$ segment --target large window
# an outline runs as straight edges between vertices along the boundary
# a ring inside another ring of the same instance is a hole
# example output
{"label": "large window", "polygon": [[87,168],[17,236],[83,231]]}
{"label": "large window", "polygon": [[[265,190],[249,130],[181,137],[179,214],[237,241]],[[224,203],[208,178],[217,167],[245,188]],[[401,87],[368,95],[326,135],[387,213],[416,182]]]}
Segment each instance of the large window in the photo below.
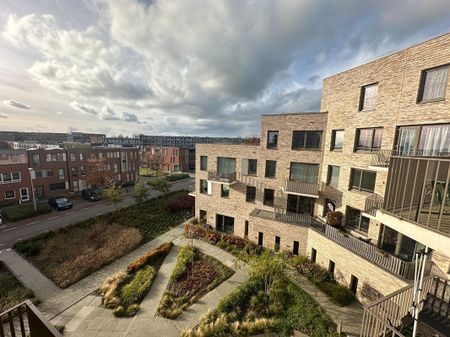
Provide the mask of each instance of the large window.
{"label": "large window", "polygon": [[206,156],[200,156],[200,170],[205,171],[207,170],[208,164],[208,157]]}
{"label": "large window", "polygon": [[368,85],[362,87],[361,90],[359,109],[360,111],[373,110],[375,109],[376,105],[377,96],[378,90],[378,83],[374,84]]}
{"label": "large window", "polygon": [[255,202],[256,198],[256,187],[254,186],[246,186],[246,202]]}
{"label": "large window", "polygon": [[313,215],[315,198],[313,198],[302,196],[295,195],[291,194],[288,194],[287,201],[287,211],[291,213],[303,214],[308,215]]}
{"label": "large window", "polygon": [[58,172],[59,179],[65,179],[65,173],[64,168],[60,168],[59,167]]}
{"label": "large window", "polygon": [[449,66],[444,66],[436,68],[427,70],[422,72],[421,80],[421,84],[419,89],[418,102],[425,102],[430,101],[441,100],[445,98],[446,86],[447,88],[448,72]]}
{"label": "large window", "polygon": [[380,149],[382,140],[383,128],[367,128],[363,129],[356,129],[356,136],[355,151],[377,151]]}
{"label": "large window", "polygon": [[395,149],[400,156],[418,155],[419,156],[448,156],[450,153],[450,124],[437,124],[433,125],[411,126],[401,127],[398,129],[397,140]]}
{"label": "large window", "polygon": [[364,191],[370,192],[374,192],[376,178],[376,174],[375,172],[352,168],[351,170],[350,185],[350,189],[354,189]]}
{"label": "large window", "polygon": [[5,183],[20,182],[21,180],[21,176],[20,172],[15,172],[11,173],[5,173],[1,174],[0,172],[0,183]]}
{"label": "large window", "polygon": [[242,159],[242,174],[245,175],[257,175],[257,160],[255,159]]}
{"label": "large window", "polygon": [[344,130],[333,130],[332,133],[331,146],[331,150],[342,150],[343,146],[344,136]]}
{"label": "large window", "polygon": [[42,178],[49,177],[53,176],[53,170],[51,169],[48,169],[44,170],[36,170],[35,173],[35,177],[38,178]]}
{"label": "large window", "polygon": [[40,155],[38,154],[34,154],[31,156],[32,160],[32,166],[34,166],[35,167],[40,165]]}
{"label": "large window", "polygon": [[46,161],[49,162],[60,162],[65,161],[65,157],[64,159],[63,153],[52,153],[50,154],[46,154]]}
{"label": "large window", "polygon": [[273,160],[266,160],[265,173],[265,177],[268,178],[274,178],[276,175],[276,164],[277,162]]}
{"label": "large window", "polygon": [[217,160],[217,172],[221,175],[225,175],[236,172],[236,159],[232,158],[218,157]]}
{"label": "large window", "polygon": [[346,212],[346,225],[354,229],[367,233],[369,227],[370,219],[362,215],[362,211],[351,207],[347,205]]}
{"label": "large window", "polygon": [[277,148],[278,144],[278,131],[268,131],[267,144],[267,148]]}
{"label": "large window", "polygon": [[332,165],[328,165],[327,180],[327,184],[329,185],[337,188],[339,183],[339,179],[340,167],[338,166]]}
{"label": "large window", "polygon": [[16,198],[15,197],[15,191],[13,190],[8,190],[10,191],[6,191],[4,192],[5,198],[6,199]]}
{"label": "large window", "polygon": [[320,149],[321,143],[321,136],[322,132],[320,131],[295,131],[293,132],[292,143],[292,149]]}
{"label": "large window", "polygon": [[49,184],[49,189],[52,191],[56,190],[60,190],[65,189],[65,184],[66,183],[63,182],[59,183]]}
{"label": "large window", "polygon": [[298,181],[313,184],[317,183],[319,164],[312,164],[298,163],[292,162],[290,169],[290,176],[289,180]]}
{"label": "large window", "polygon": [[274,206],[274,191],[273,189],[269,189],[265,188],[264,191],[264,193],[263,204],[269,206]]}

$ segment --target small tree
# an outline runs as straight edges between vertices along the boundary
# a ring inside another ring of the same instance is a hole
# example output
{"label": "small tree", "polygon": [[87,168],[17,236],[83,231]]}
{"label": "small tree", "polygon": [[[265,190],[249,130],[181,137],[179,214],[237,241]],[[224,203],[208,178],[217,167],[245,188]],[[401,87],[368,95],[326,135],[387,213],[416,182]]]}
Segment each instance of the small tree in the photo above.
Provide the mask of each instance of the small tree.
{"label": "small tree", "polygon": [[154,187],[155,187],[155,189],[163,194],[167,193],[169,192],[169,188],[170,186],[166,179],[159,179]]}
{"label": "small tree", "polygon": [[140,180],[135,184],[134,189],[134,195],[135,199],[138,204],[143,202],[148,199],[148,191],[143,181],[141,180]]}
{"label": "small tree", "polygon": [[259,256],[255,256],[251,259],[250,264],[250,276],[253,277],[262,279],[264,282],[264,290],[267,295],[273,289],[283,285],[286,278],[284,273],[286,268],[285,261],[281,258],[280,254],[275,254],[269,251],[265,251],[264,253]]}
{"label": "small tree", "polygon": [[87,161],[87,182],[90,186],[95,187],[103,186],[107,183],[113,178],[113,171],[107,169],[106,162],[104,158],[101,159],[96,157],[93,153]]}
{"label": "small tree", "polygon": [[114,181],[111,178],[108,183],[108,187],[103,193],[103,197],[113,203],[115,209],[117,210],[117,204],[122,201],[121,191]]}

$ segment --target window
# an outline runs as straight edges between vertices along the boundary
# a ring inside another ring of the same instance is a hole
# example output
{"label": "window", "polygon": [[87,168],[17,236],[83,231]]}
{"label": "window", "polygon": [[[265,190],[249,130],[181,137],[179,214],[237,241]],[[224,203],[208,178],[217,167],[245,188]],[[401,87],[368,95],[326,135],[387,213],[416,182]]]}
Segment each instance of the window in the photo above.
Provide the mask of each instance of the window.
{"label": "window", "polygon": [[293,132],[292,143],[292,149],[320,149],[321,143],[321,137],[322,131],[295,131]]}
{"label": "window", "polygon": [[258,245],[262,247],[263,245],[263,235],[265,235],[261,232],[258,232]]}
{"label": "window", "polygon": [[278,144],[278,135],[279,135],[278,131],[268,131],[267,146],[267,148],[277,148]]}
{"label": "window", "polygon": [[287,212],[292,213],[309,215],[313,215],[314,208],[315,198],[313,198],[302,196],[292,194],[288,194],[287,199]]}
{"label": "window", "polygon": [[73,177],[77,177],[78,175],[77,168],[75,167],[71,167],[71,176]]}
{"label": "window", "polygon": [[298,255],[299,253],[299,243],[298,241],[294,241],[293,246],[293,255]]}
{"label": "window", "polygon": [[246,202],[255,202],[256,198],[256,187],[254,186],[246,186]]}
{"label": "window", "polygon": [[257,160],[255,159],[242,159],[242,174],[245,175],[256,175],[257,173]]}
{"label": "window", "polygon": [[418,154],[424,156],[448,156],[450,153],[450,124],[443,124],[439,125],[425,125],[421,127],[419,143],[418,148]]}
{"label": "window", "polygon": [[30,157],[32,157],[32,165],[35,166],[39,166],[40,164],[40,155],[38,154],[34,154]]}
{"label": "window", "polygon": [[310,164],[291,162],[290,173],[289,181],[290,180],[313,184],[317,183],[319,164]]}
{"label": "window", "polygon": [[370,192],[374,192],[376,177],[376,172],[375,172],[352,168],[351,170],[350,185],[350,189],[352,190],[354,189],[362,191]]}
{"label": "window", "polygon": [[339,180],[340,166],[330,165],[328,165],[327,182],[328,185],[332,186],[337,188],[338,186]]}
{"label": "window", "polygon": [[249,223],[246,219],[245,221],[244,236],[246,238],[248,238],[249,230]]}
{"label": "window", "polygon": [[80,167],[80,172],[81,176],[86,176],[86,174],[87,172],[85,167],[83,166]]}
{"label": "window", "polygon": [[421,84],[419,89],[418,102],[423,102],[439,100],[444,99],[447,85],[448,76],[448,72],[449,66],[443,66],[445,67],[440,67],[423,71],[421,77]]}
{"label": "window", "polygon": [[356,138],[355,151],[377,151],[380,149],[382,140],[383,128],[368,128],[364,129],[356,129]]}
{"label": "window", "polygon": [[76,159],[76,154],[74,153],[70,153],[70,161],[75,161]]}
{"label": "window", "polygon": [[4,183],[8,183],[12,182],[12,174],[10,173],[4,173],[0,175],[1,178],[2,176],[2,182]]}
{"label": "window", "polygon": [[378,89],[378,83],[367,85],[361,88],[360,102],[359,109],[361,111],[374,110],[376,106],[377,95]]}
{"label": "window", "polygon": [[346,224],[347,226],[365,233],[369,232],[368,231],[370,219],[362,215],[362,211],[351,207],[347,205],[346,214]]}
{"label": "window", "polygon": [[274,178],[276,175],[276,164],[277,162],[273,160],[266,160],[265,173],[265,177],[268,178]]}
{"label": "window", "polygon": [[275,236],[274,250],[277,251],[279,251],[280,247],[281,240],[279,236]]}
{"label": "window", "polygon": [[343,146],[344,136],[344,130],[334,130],[332,131],[331,150],[342,150]]}
{"label": "window", "polygon": [[263,204],[269,206],[273,207],[274,203],[274,191],[273,189],[269,189],[265,188],[264,191],[264,193]]}
{"label": "window", "polygon": [[15,191],[13,190],[9,190],[11,191],[5,191],[5,199],[8,199],[15,198]]}
{"label": "window", "polygon": [[317,250],[313,248],[311,250],[311,261],[315,263],[317,258]]}
{"label": "window", "polygon": [[205,194],[208,192],[208,185],[207,180],[200,179],[200,193]]}
{"label": "window", "polygon": [[52,191],[65,189],[65,184],[66,183],[63,182],[59,183],[49,184],[49,189]]}
{"label": "window", "polygon": [[228,198],[229,196],[229,185],[223,184],[221,184],[221,197]]}
{"label": "window", "polygon": [[53,171],[52,169],[49,169],[45,170],[36,170],[35,173],[35,177],[38,178],[42,178],[49,177],[53,176]]}
{"label": "window", "polygon": [[83,152],[81,152],[79,153],[80,161],[81,161],[85,160],[85,156]]}
{"label": "window", "polygon": [[217,171],[219,175],[228,175],[231,173],[235,173],[236,171],[236,159],[234,158],[218,157],[217,160]]}
{"label": "window", "polygon": [[334,274],[335,268],[335,262],[331,260],[329,260],[329,264],[328,269],[329,273]]}
{"label": "window", "polygon": [[59,168],[58,170],[58,174],[60,180],[65,179],[65,173],[63,168]]}
{"label": "window", "polygon": [[208,162],[208,157],[206,156],[200,156],[200,170],[205,171],[207,170]]}
{"label": "window", "polygon": [[20,172],[14,172],[10,175],[12,175],[12,181],[15,182],[19,182],[21,181],[21,177]]}

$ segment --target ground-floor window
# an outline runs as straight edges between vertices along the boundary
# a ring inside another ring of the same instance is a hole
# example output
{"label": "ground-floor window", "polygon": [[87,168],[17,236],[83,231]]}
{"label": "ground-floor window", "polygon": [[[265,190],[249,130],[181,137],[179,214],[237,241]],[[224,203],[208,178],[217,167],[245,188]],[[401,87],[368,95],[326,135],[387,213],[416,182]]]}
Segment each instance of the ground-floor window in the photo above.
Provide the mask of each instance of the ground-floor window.
{"label": "ground-floor window", "polygon": [[201,210],[199,212],[199,220],[201,224],[206,224],[207,222],[207,211]]}
{"label": "ground-floor window", "polygon": [[349,289],[355,294],[356,294],[358,285],[358,278],[356,276],[352,275],[351,276],[350,285]]}
{"label": "ground-floor window", "polygon": [[37,185],[36,188],[36,197],[39,198],[43,198],[45,195],[44,190],[44,186],[42,185]]}
{"label": "ground-floor window", "polygon": [[249,223],[246,219],[245,221],[244,236],[245,237],[247,238],[249,233]]}
{"label": "ground-floor window", "polygon": [[332,274],[334,274],[335,268],[335,262],[331,260],[329,260],[329,262],[328,271]]}
{"label": "ground-floor window", "polygon": [[298,241],[294,241],[293,246],[293,254],[295,255],[299,255],[299,243]]}
{"label": "ground-floor window", "polygon": [[20,197],[22,201],[28,201],[30,199],[29,195],[28,188],[21,188],[20,191]]}
{"label": "ground-floor window", "polygon": [[13,190],[8,190],[10,191],[6,191],[4,192],[5,196],[5,199],[10,199],[15,198],[15,191]]}
{"label": "ground-floor window", "polygon": [[263,245],[263,234],[262,232],[258,232],[258,245],[262,247]]}
{"label": "ground-floor window", "polygon": [[311,260],[312,262],[316,262],[317,254],[317,250],[313,248],[311,250]]}
{"label": "ground-floor window", "polygon": [[362,215],[362,211],[352,207],[348,206],[347,205],[345,217],[346,215],[346,224],[347,226],[365,233],[367,233],[369,228],[370,219]]}
{"label": "ground-floor window", "polygon": [[216,230],[227,233],[232,234],[234,234],[234,218],[232,217],[227,216],[219,214],[216,214]]}
{"label": "ground-floor window", "polygon": [[63,182],[59,183],[57,183],[51,184],[49,185],[49,189],[52,191],[65,189],[65,183]]}
{"label": "ground-floor window", "polygon": [[275,251],[279,251],[280,247],[281,240],[279,236],[275,236],[275,240],[274,249]]}

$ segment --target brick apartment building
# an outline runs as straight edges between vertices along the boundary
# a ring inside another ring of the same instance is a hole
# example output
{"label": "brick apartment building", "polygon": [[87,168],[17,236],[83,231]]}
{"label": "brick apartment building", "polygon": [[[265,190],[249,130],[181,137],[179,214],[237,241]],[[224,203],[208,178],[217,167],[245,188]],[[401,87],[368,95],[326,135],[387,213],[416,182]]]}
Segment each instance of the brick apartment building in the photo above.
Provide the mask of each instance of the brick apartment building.
{"label": "brick apartment building", "polygon": [[13,202],[30,200],[32,195],[30,176],[32,177],[37,199],[41,198],[69,194],[95,185],[99,186],[105,182],[105,178],[113,178],[117,184],[124,184],[136,181],[138,177],[139,161],[139,150],[135,148],[113,148],[81,146],[76,145],[76,147],[23,150],[0,150],[0,202]]}
{"label": "brick apartment building", "polygon": [[[276,244],[292,253],[306,255],[332,272],[338,281],[352,289],[363,303],[377,299],[410,284],[413,278],[416,253],[426,247],[433,252],[428,255],[425,274],[433,273],[445,278],[450,278],[450,112],[448,75],[450,60],[450,33],[327,78],[323,82],[321,112],[262,116],[261,145],[233,145],[199,144],[196,148],[196,216],[218,230],[245,236],[263,246],[272,247]],[[344,215],[343,226],[347,234],[325,223],[328,211],[341,211]]]}
{"label": "brick apartment building", "polygon": [[0,149],[0,201],[5,203],[21,201],[27,201],[31,199],[31,188],[27,152],[26,150],[18,150]]}
{"label": "brick apartment building", "polygon": [[162,171],[169,172],[186,172],[189,170],[190,152],[188,148],[184,147],[146,147],[142,153],[142,164],[152,168],[158,169]]}

